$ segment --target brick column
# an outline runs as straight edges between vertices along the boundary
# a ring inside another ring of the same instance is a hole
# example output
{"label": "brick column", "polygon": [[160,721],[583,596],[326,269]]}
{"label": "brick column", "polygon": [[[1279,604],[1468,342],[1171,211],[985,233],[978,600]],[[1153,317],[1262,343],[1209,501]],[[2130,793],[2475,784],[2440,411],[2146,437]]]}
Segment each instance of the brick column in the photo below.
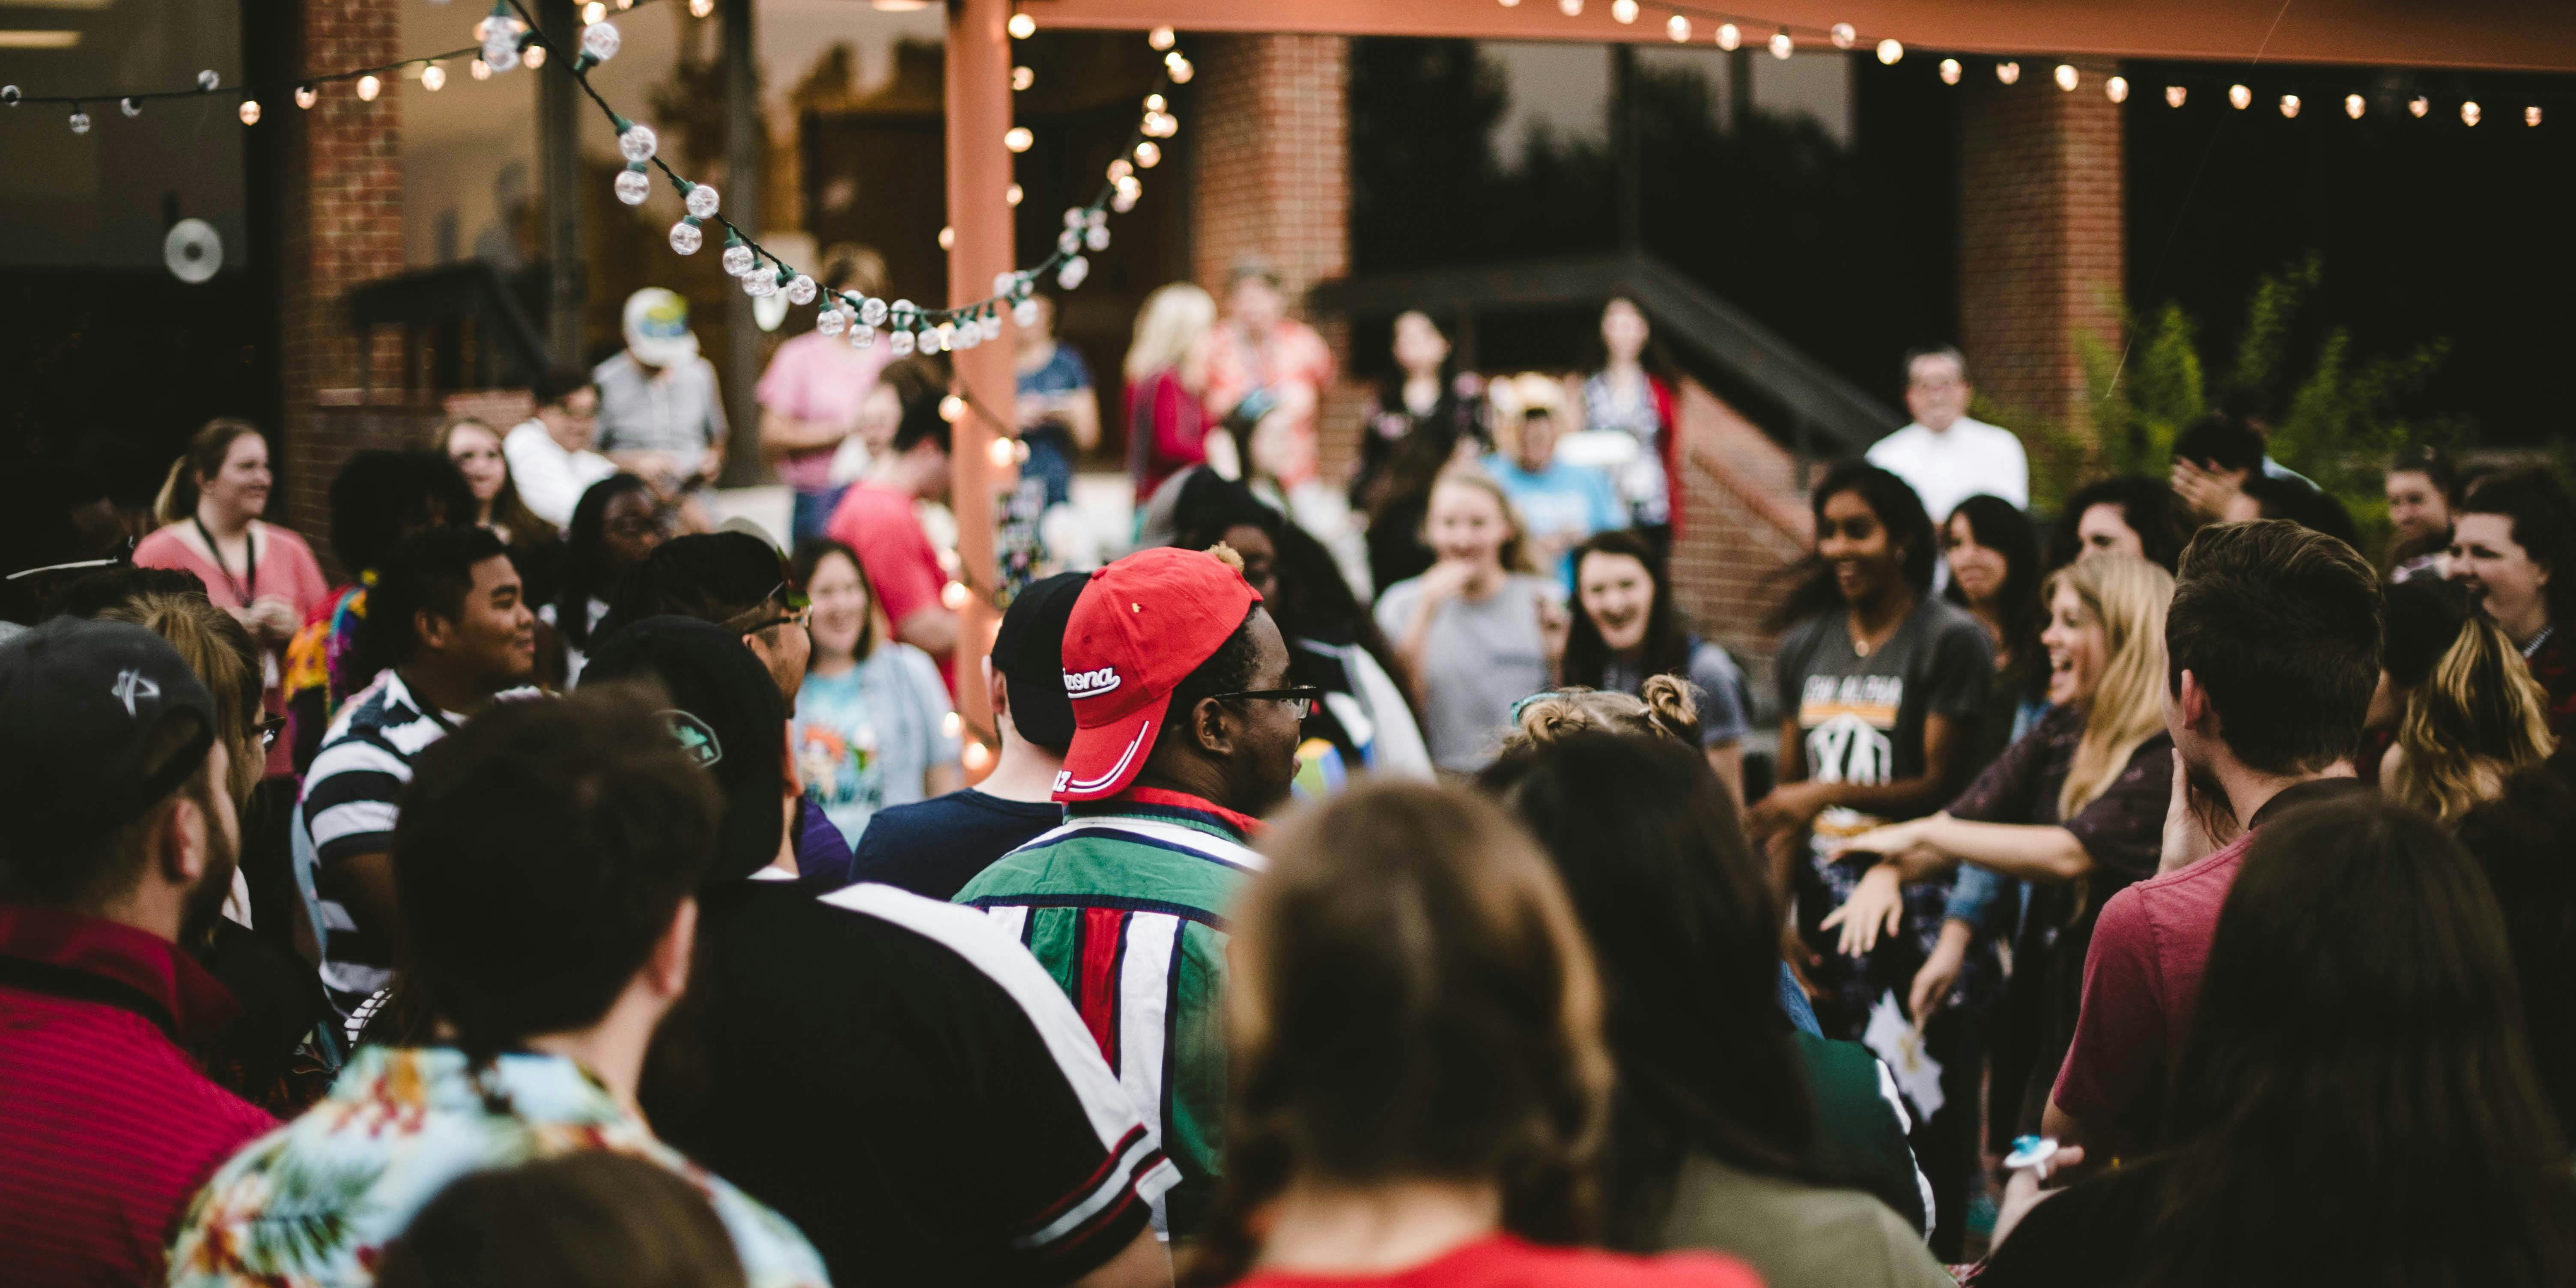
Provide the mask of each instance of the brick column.
{"label": "brick column", "polygon": [[1961,340],[1977,389],[2031,448],[2035,480],[2045,475],[2052,444],[2038,429],[2061,429],[2089,443],[2093,428],[2076,337],[2089,334],[2117,344],[2124,279],[2124,192],[2122,107],[2109,103],[2102,86],[2118,65],[2102,60],[2075,60],[2080,86],[2068,93],[2050,82],[2055,60],[2025,60],[2018,85],[2005,86],[1985,77],[1964,87],[1961,152]]}
{"label": "brick column", "polygon": [[[1220,292],[1232,263],[1255,254],[1277,267],[1292,309],[1316,283],[1344,276],[1349,267],[1349,188],[1348,39],[1337,35],[1192,36],[1188,48],[1198,67],[1194,100],[1182,128],[1193,131],[1192,258],[1196,280]],[[1323,464],[1327,478],[1342,478],[1356,452],[1360,391],[1339,379],[1324,395],[1320,423]],[[1348,328],[1340,318],[1316,322],[1343,369],[1348,365]]]}
{"label": "brick column", "polygon": [[[362,445],[398,445],[413,423],[381,423],[362,409],[361,386],[371,384],[384,396],[401,385],[399,334],[380,334],[371,352],[362,354],[347,319],[344,295],[351,287],[403,271],[402,177],[398,149],[402,79],[388,75],[375,102],[360,102],[353,81],[328,84],[312,110],[298,110],[289,98],[266,105],[269,120],[292,132],[278,200],[283,398],[284,520],[324,548],[328,529],[327,484],[348,455]],[[303,0],[301,65],[307,72],[383,64],[399,57],[400,0]]]}

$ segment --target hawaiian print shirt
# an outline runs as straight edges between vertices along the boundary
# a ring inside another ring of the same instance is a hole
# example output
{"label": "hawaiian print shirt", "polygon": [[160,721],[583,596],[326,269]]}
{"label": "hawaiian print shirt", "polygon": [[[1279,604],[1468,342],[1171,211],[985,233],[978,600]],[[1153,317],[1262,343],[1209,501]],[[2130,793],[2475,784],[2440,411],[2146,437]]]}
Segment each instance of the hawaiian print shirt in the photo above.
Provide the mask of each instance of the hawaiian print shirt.
{"label": "hawaiian print shirt", "polygon": [[659,1141],[642,1120],[621,1108],[602,1084],[568,1058],[508,1053],[478,1072],[457,1049],[363,1047],[355,1054],[324,1099],[310,1112],[255,1141],[217,1170],[182,1222],[170,1259],[172,1288],[361,1288],[372,1283],[382,1250],[445,1185],[466,1173],[592,1149],[614,1150],[665,1165],[703,1189],[741,1256],[750,1288],[825,1288],[829,1281],[818,1256],[792,1224]]}

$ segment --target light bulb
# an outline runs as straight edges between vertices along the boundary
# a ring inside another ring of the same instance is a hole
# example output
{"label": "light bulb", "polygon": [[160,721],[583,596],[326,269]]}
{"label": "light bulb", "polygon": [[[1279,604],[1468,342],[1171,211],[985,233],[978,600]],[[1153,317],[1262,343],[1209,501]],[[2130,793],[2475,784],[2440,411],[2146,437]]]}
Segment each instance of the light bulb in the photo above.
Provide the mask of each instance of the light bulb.
{"label": "light bulb", "polygon": [[1558,4],[1561,14],[1568,17],[1580,16],[1585,0],[1558,0]]}
{"label": "light bulb", "polygon": [[217,72],[211,69],[201,70],[197,77],[197,83],[202,91],[211,92],[220,87],[220,78]]}
{"label": "light bulb", "polygon": [[443,88],[447,81],[447,74],[443,67],[436,63],[431,63],[423,67],[420,79],[425,91],[435,92]]}
{"label": "light bulb", "polygon": [[868,310],[863,309],[863,320],[872,326],[882,322],[890,322],[897,331],[908,332],[913,330],[919,318],[919,308],[908,300],[898,299],[874,318],[866,317]]}
{"label": "light bulb", "polygon": [[1501,6],[1508,9],[1517,7],[1522,0],[1498,0]]}
{"label": "light bulb", "polygon": [[[871,297],[864,300],[860,306],[859,312],[862,323],[870,328],[883,325],[888,319],[890,311],[887,302],[880,298]],[[906,302],[906,309],[911,306]]]}
{"label": "light bulb", "polygon": [[2411,113],[2418,118],[2423,118],[2428,114],[2430,105],[2428,98],[2420,95],[2409,101],[2408,107]]}
{"label": "light bulb", "polygon": [[2018,62],[2006,61],[1997,64],[1995,68],[1996,77],[2000,83],[2008,86],[2017,83],[2020,73]]}
{"label": "light bulb", "polygon": [[1148,94],[1143,103],[1144,110],[1151,112],[1161,112],[1166,109],[1167,103],[1163,95],[1159,93]]}
{"label": "light bulb", "polygon": [[9,108],[14,108],[19,105],[22,95],[19,87],[14,84],[0,85],[0,103]]}
{"label": "light bulb", "polygon": [[755,254],[748,246],[736,241],[724,247],[720,261],[722,268],[729,276],[740,277],[750,272],[757,260]]}
{"label": "light bulb", "polygon": [[2079,73],[2072,65],[2063,63],[2056,66],[2053,72],[2053,80],[2062,91],[2071,92],[2077,88],[2080,81]]}
{"label": "light bulb", "polygon": [[1149,139],[1138,143],[1133,151],[1138,167],[1149,169],[1155,167],[1161,158],[1160,147]]}
{"label": "light bulb", "polygon": [[720,194],[712,185],[700,183],[689,188],[684,198],[684,205],[689,214],[703,220],[716,215],[720,205]]}
{"label": "light bulb", "polygon": [[[961,611],[969,601],[969,591],[963,583],[951,580],[942,587],[940,594],[942,604],[952,611]],[[943,409],[948,401],[953,401],[954,395],[943,400]]]}
{"label": "light bulb", "polygon": [[245,126],[254,125],[260,120],[262,112],[261,105],[254,99],[243,99],[236,112]]}
{"label": "light bulb", "polygon": [[1035,18],[1026,13],[1014,13],[1007,23],[1007,31],[1015,39],[1025,39],[1033,35],[1036,30]]}
{"label": "light bulb", "polygon": [[525,66],[533,70],[544,67],[547,56],[546,46],[541,45],[532,45],[521,52],[521,60]]}
{"label": "light bulb", "polygon": [[1033,299],[1023,299],[1013,305],[1011,314],[1013,322],[1020,327],[1026,328],[1036,325],[1038,308]]}
{"label": "light bulb", "polygon": [[1849,50],[1856,41],[1857,34],[1853,25],[1847,22],[1838,22],[1829,29],[1829,36],[1832,43],[1837,50]]}
{"label": "light bulb", "polygon": [[1905,53],[1901,43],[1895,39],[1889,38],[1881,40],[1877,47],[1877,57],[1883,65],[1893,65],[1900,61]]}
{"label": "light bulb", "polygon": [[2105,81],[2105,94],[2107,99],[2114,104],[2124,103],[2129,95],[2129,84],[2124,77],[2114,75]]}
{"label": "light bulb", "polygon": [[379,95],[381,90],[381,81],[373,74],[360,77],[356,87],[357,98],[365,102],[374,102]]}
{"label": "light bulb", "polygon": [[1776,59],[1785,60],[1792,56],[1794,49],[1794,42],[1789,32],[1784,28],[1774,33],[1769,42],[1769,50]]}
{"label": "light bulb", "polygon": [[488,80],[492,74],[492,66],[479,57],[469,61],[469,72],[473,79],[480,81]]}
{"label": "light bulb", "polygon": [[582,21],[586,24],[597,24],[605,19],[607,11],[606,6],[598,0],[590,0],[581,10]]}
{"label": "light bulb", "polygon": [[120,99],[119,105],[121,113],[129,119],[140,116],[142,109],[141,104],[134,98],[130,96]]}
{"label": "light bulb", "polygon": [[624,204],[631,206],[640,205],[649,198],[651,188],[650,179],[641,162],[637,162],[620,171],[613,181],[613,190],[617,198]]}
{"label": "light bulb", "polygon": [[689,0],[688,8],[691,15],[700,18],[705,18],[711,14],[714,6],[714,0]]}
{"label": "light bulb", "polygon": [[299,108],[308,110],[313,107],[318,100],[318,92],[313,86],[298,86],[294,93],[294,100]]}
{"label": "light bulb", "polygon": [[2284,94],[2280,100],[2279,107],[2282,115],[2286,118],[2296,118],[2302,104],[2300,98],[2294,94]]}
{"label": "light bulb", "polygon": [[874,328],[865,326],[858,326],[850,329],[848,335],[848,343],[853,349],[862,350],[872,348],[879,336]]}
{"label": "light bulb", "polygon": [[896,357],[906,356],[914,352],[915,344],[913,333],[903,330],[895,330],[888,335],[888,351]]}
{"label": "light bulb", "polygon": [[984,773],[994,762],[993,752],[983,743],[978,741],[967,743],[962,752],[961,762],[966,770],[973,773]]}
{"label": "light bulb", "polygon": [[2165,88],[2165,98],[2171,108],[2179,108],[2183,106],[2187,97],[2187,91],[2185,87],[2178,85],[2172,85]]}
{"label": "light bulb", "polygon": [[1022,203],[1024,196],[1024,191],[1021,185],[1015,182],[1008,186],[1005,192],[1006,204],[1015,208]]}
{"label": "light bulb", "polygon": [[2536,105],[2526,106],[2524,117],[2527,126],[2536,127],[2542,123],[2542,109]]}
{"label": "light bulb", "polygon": [[1687,43],[1691,38],[1693,33],[1690,18],[1677,13],[1669,17],[1666,24],[1668,38],[1677,43]]}
{"label": "light bulb", "polygon": [[641,163],[651,160],[657,153],[658,137],[651,127],[638,123],[630,123],[618,136],[619,148],[622,156],[631,163]]}
{"label": "light bulb", "polygon": [[1087,277],[1089,265],[1086,259],[1078,254],[1067,260],[1058,271],[1058,284],[1063,289],[1068,290],[1077,289]]}
{"label": "light bulb", "polygon": [[1034,84],[1034,73],[1032,68],[1025,65],[1013,67],[1012,78],[1012,86],[1015,91],[1026,91]]}
{"label": "light bulb", "polygon": [[2464,125],[2473,127],[2480,123],[2482,116],[2480,106],[2473,100],[2463,102],[2460,114]]}
{"label": "light bulb", "polygon": [[1112,239],[1106,224],[1092,226],[1084,232],[1084,243],[1087,249],[1095,253],[1107,250]]}
{"label": "light bulb", "polygon": [[1941,80],[1946,84],[1955,85],[1959,83],[1963,70],[1961,63],[1955,58],[1945,58],[1940,63],[1938,69]]}
{"label": "light bulb", "polygon": [[84,135],[90,131],[92,122],[90,117],[85,111],[75,110],[69,115],[68,124],[71,132],[77,135]]}
{"label": "light bulb", "polygon": [[1722,23],[1717,29],[1716,42],[1721,49],[1731,52],[1741,47],[1741,32],[1735,23]]}
{"label": "light bulb", "polygon": [[2234,84],[2229,88],[2228,95],[2231,105],[2240,111],[2250,107],[2251,93],[2248,87],[2242,84]]}
{"label": "light bulb", "polygon": [[836,305],[822,309],[817,315],[816,324],[817,332],[828,337],[840,335],[847,329],[852,319],[848,313]]}
{"label": "light bulb", "polygon": [[2366,105],[2363,96],[2356,93],[2347,95],[2344,100],[2344,108],[2349,118],[2357,120],[2361,118],[2364,113]]}
{"label": "light bulb", "polygon": [[1013,153],[1025,153],[1033,144],[1033,132],[1025,126],[1015,126],[1006,131],[1003,140],[1006,148]]}
{"label": "light bulb", "polygon": [[1128,159],[1122,156],[1111,161],[1106,169],[1107,178],[1113,182],[1132,175],[1134,167]]}
{"label": "light bulb", "polygon": [[1020,279],[1015,271],[1006,270],[996,274],[992,281],[992,294],[998,297],[1015,295],[1018,290]]}
{"label": "light bulb", "polygon": [[1176,84],[1187,84],[1194,75],[1194,64],[1176,51],[1166,57],[1166,68],[1169,79]]}
{"label": "light bulb", "polygon": [[1624,25],[1633,23],[1639,14],[1639,6],[1636,0],[1613,0],[1609,10],[1615,21]]}
{"label": "light bulb", "polygon": [[1080,251],[1082,234],[1079,228],[1069,227],[1060,233],[1057,240],[1058,251],[1065,254],[1072,254]]}
{"label": "light bulb", "polygon": [[791,303],[801,306],[813,302],[818,292],[817,283],[808,275],[800,274],[794,276],[785,287],[785,292]]}
{"label": "light bulb", "polygon": [[668,239],[673,252],[682,255],[694,255],[703,245],[703,235],[696,217],[685,217],[672,226]]}
{"label": "light bulb", "polygon": [[756,298],[764,297],[775,294],[778,289],[769,272],[756,270],[741,275],[738,279],[746,295]]}
{"label": "light bulb", "polygon": [[1176,34],[1172,26],[1156,26],[1149,32],[1148,41],[1150,47],[1157,52],[1172,50],[1176,40]]}
{"label": "light bulb", "polygon": [[613,24],[602,21],[594,21],[583,30],[581,41],[582,50],[594,63],[603,63],[610,60],[618,53],[622,43],[621,33]]}
{"label": "light bulb", "polygon": [[950,225],[941,227],[937,236],[937,243],[943,251],[950,251],[954,249],[956,237],[954,227]]}
{"label": "light bulb", "polygon": [[993,466],[997,469],[1009,468],[1014,462],[1016,457],[1015,443],[1011,439],[1004,437],[996,437],[989,445],[988,456]]}

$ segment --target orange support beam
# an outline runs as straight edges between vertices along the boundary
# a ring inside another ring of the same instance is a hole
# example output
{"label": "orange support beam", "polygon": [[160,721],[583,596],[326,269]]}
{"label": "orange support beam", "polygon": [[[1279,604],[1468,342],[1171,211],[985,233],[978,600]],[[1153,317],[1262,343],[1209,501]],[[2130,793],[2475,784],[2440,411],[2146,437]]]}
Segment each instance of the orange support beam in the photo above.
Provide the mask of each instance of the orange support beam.
{"label": "orange support beam", "polygon": [[[1011,124],[1009,0],[951,0],[945,46],[946,198],[954,242],[949,255],[948,298],[961,303],[990,295],[996,275],[1013,269],[1013,216],[1005,194],[1011,179],[1011,158],[1003,139]],[[1003,338],[951,354],[958,391],[969,407],[954,423],[952,505],[958,524],[961,577],[970,592],[963,608],[955,657],[958,711],[963,721],[969,779],[978,779],[989,765],[972,750],[977,742],[999,749],[981,667],[996,628],[996,493],[1011,481],[1016,466],[996,463],[992,445],[1016,423],[1012,331],[1006,317]]]}

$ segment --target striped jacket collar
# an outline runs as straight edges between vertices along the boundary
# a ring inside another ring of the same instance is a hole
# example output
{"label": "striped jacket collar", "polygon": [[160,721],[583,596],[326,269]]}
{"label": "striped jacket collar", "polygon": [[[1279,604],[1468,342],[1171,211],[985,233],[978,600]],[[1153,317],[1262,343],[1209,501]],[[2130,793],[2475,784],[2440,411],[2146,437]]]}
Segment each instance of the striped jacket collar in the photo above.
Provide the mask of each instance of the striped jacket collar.
{"label": "striped jacket collar", "polygon": [[1137,786],[1104,801],[1067,805],[1068,821],[1089,817],[1127,817],[1164,819],[1215,831],[1242,844],[1258,838],[1266,828],[1260,820],[1193,794],[1158,788]]}

